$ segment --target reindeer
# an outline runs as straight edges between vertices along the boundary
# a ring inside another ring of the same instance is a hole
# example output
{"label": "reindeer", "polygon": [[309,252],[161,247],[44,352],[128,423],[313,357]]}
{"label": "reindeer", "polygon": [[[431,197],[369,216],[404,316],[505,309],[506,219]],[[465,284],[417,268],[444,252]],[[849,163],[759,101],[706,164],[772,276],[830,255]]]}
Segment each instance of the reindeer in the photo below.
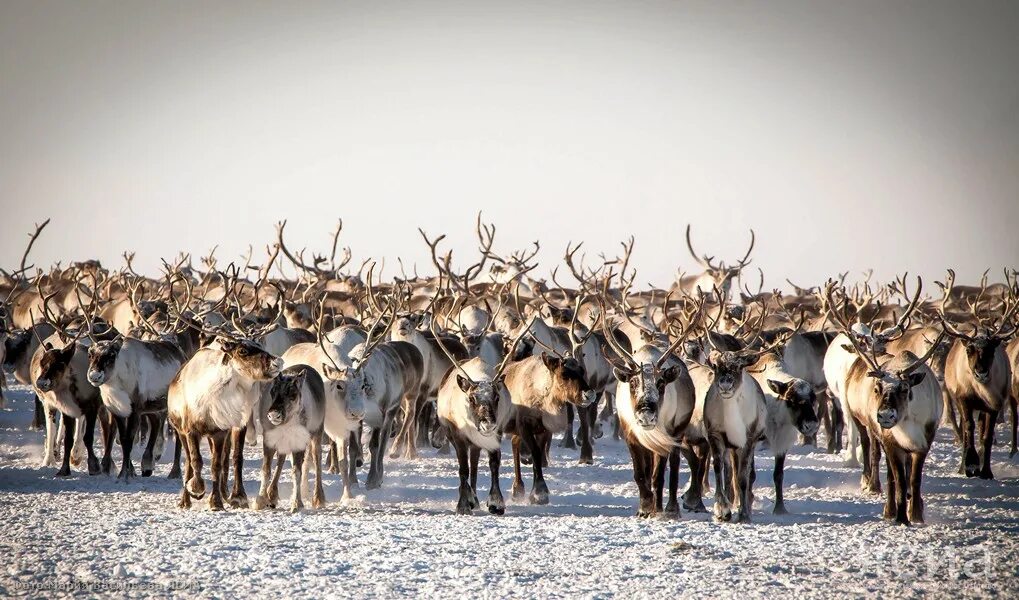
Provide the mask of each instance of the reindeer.
{"label": "reindeer", "polygon": [[[256,510],[268,507],[274,508],[278,498],[278,481],[286,454],[291,455],[294,479],[291,512],[299,512],[304,508],[302,496],[307,497],[309,469],[313,464],[316,472],[316,482],[312,503],[313,508],[320,508],[326,504],[322,482],[321,442],[325,417],[325,394],[323,381],[316,370],[307,365],[296,365],[287,368],[274,378],[260,401],[259,416],[263,426],[263,458],[260,489],[254,505]],[[269,479],[274,456],[277,460],[275,472]]]}
{"label": "reindeer", "polygon": [[[116,423],[123,456],[123,464],[117,479],[124,478],[125,484],[134,471],[130,455],[141,417],[150,418],[150,432],[141,465],[142,478],[151,476],[154,468],[153,452],[166,415],[166,401],[169,385],[186,359],[178,346],[173,342],[161,340],[150,341],[118,335],[111,340],[94,340],[88,349],[88,382],[98,388],[103,404]],[[169,475],[171,479],[180,477],[179,457],[175,455],[174,466]],[[179,456],[181,444],[178,440],[176,451]]]}
{"label": "reindeer", "polygon": [[705,269],[700,275],[680,275],[671,290],[677,291],[687,296],[694,297],[698,292],[708,294],[717,286],[723,293],[723,299],[727,300],[730,293],[731,283],[750,262],[749,257],[754,247],[755,239],[754,232],[751,228],[751,239],[749,247],[743,258],[739,260],[735,266],[729,267],[723,262],[715,264],[714,257],[704,255],[698,256],[692,245],[690,234],[690,225],[688,224],[686,230],[686,239],[688,250],[696,262]]}
{"label": "reindeer", "polygon": [[[520,468],[521,456],[521,445],[526,445],[532,459],[534,479],[529,499],[532,504],[545,505],[549,500],[549,492],[543,476],[543,468],[546,462],[546,452],[553,434],[563,431],[566,425],[564,408],[567,403],[583,408],[593,403],[597,398],[587,383],[583,365],[576,358],[552,356],[544,352],[539,355],[532,355],[511,364],[504,371],[505,386],[510,395],[512,410],[503,432],[511,434],[514,460],[514,480],[511,493],[514,499],[523,499],[525,492]],[[541,322],[532,318],[531,323]]]}
{"label": "reindeer", "polygon": [[[357,485],[355,456],[359,455],[361,423],[365,416],[365,397],[360,394],[347,394],[346,381],[342,373],[345,368],[351,368],[350,351],[367,340],[365,333],[358,327],[346,325],[325,333],[320,326],[316,343],[302,343],[292,346],[282,357],[286,368],[298,365],[308,365],[315,369],[323,381],[325,397],[324,433],[330,438],[329,471],[341,473],[343,480],[342,499],[350,499],[352,488]],[[381,315],[371,329],[373,336],[385,315]],[[343,448],[343,459],[338,457],[339,447]],[[322,321],[321,303],[318,320]]]}
{"label": "reindeer", "polygon": [[430,329],[440,349],[454,366],[447,374],[437,396],[437,416],[456,449],[459,471],[459,497],[456,510],[458,514],[469,514],[480,505],[477,495],[478,460],[482,449],[488,453],[491,476],[491,484],[487,505],[490,513],[500,515],[505,514],[505,504],[499,484],[502,433],[514,411],[503,378],[516,345],[530,329],[525,327],[518,335],[500,363],[494,365],[477,356],[464,362],[456,358],[435,330],[434,320],[430,322]]}
{"label": "reindeer", "polygon": [[[64,452],[61,466],[55,475],[61,477],[70,475],[70,463],[77,429],[81,433],[87,455],[87,468],[89,475],[99,474],[101,468],[93,447],[96,420],[100,419],[104,444],[103,471],[108,472],[112,463],[110,448],[112,444],[112,425],[101,401],[99,390],[90,384],[85,377],[88,369],[87,340],[80,340],[86,329],[80,327],[74,335],[56,326],[56,331],[48,340],[38,339],[39,346],[32,358],[31,365],[32,382],[36,394],[45,407],[47,428],[43,464],[48,465],[52,459],[57,436],[50,413],[57,410],[62,416],[62,427],[64,435]],[[75,425],[78,419],[83,419],[83,430]]]}
{"label": "reindeer", "polygon": [[679,516],[677,500],[678,478],[679,444],[694,410],[694,387],[684,363],[673,356],[673,351],[682,346],[693,328],[689,327],[664,351],[648,343],[632,353],[619,344],[603,318],[604,338],[611,349],[624,363],[613,363],[613,373],[618,383],[614,396],[616,412],[619,417],[621,433],[630,451],[633,465],[634,478],[639,494],[638,517],[646,518],[662,512],[665,465],[670,462],[669,500],[663,511],[667,515]]}
{"label": "reindeer", "polygon": [[[696,404],[685,436],[688,443],[693,446],[708,444],[714,469],[716,488],[713,512],[716,521],[731,522],[734,499],[738,504],[737,522],[750,522],[753,498],[752,486],[755,476],[753,459],[756,442],[765,436],[767,410],[763,392],[760,386],[746,370],[747,366],[753,365],[768,348],[753,350],[760,335],[761,319],[752,341],[741,350],[721,350],[715,343],[711,334],[714,325],[706,327],[704,339],[709,349],[707,356],[694,358],[689,372],[696,391]],[[683,500],[687,505],[699,505],[703,473],[693,469],[688,499]],[[723,292],[717,288],[714,292],[720,303]]]}
{"label": "reindeer", "polygon": [[[787,514],[784,499],[783,481],[786,455],[799,435],[810,437],[815,435],[819,427],[818,404],[814,385],[791,374],[785,362],[784,352],[780,350],[785,344],[785,340],[779,339],[771,344],[769,350],[761,354],[757,361],[748,371],[758,383],[763,391],[767,416],[764,427],[764,435],[768,442],[768,448],[775,460],[773,475],[775,494],[774,514]],[[785,339],[791,339],[795,336],[791,332]]]}
{"label": "reindeer", "polygon": [[[946,358],[945,377],[946,389],[959,415],[963,436],[963,446],[960,473],[964,472],[966,476],[993,479],[991,464],[991,451],[998,414],[1011,398],[1012,375],[1009,357],[1004,346],[1017,332],[1017,327],[1010,322],[1019,309],[1019,302],[1014,293],[1005,300],[1001,316],[991,321],[983,319],[977,314],[979,299],[970,306],[976,322],[971,333],[964,333],[955,327],[945,313],[947,301],[952,295],[955,273],[949,269],[940,311],[940,319],[945,332],[955,340]],[[975,429],[978,418],[981,426],[981,447],[979,454],[975,446]]]}
{"label": "reindeer", "polygon": [[[167,415],[184,450],[185,468],[179,508],[190,508],[192,498],[201,499],[206,491],[202,473],[202,459],[199,446],[201,437],[206,436],[210,447],[212,487],[208,502],[210,510],[223,510],[230,459],[227,449],[228,437],[233,436],[232,447],[235,470],[234,486],[228,499],[232,507],[247,507],[248,502],[243,483],[243,453],[244,429],[266,383],[276,377],[283,368],[283,360],[267,352],[252,340],[259,332],[239,330],[238,334],[228,332],[225,327],[212,329],[202,323],[201,318],[187,319],[179,305],[175,310],[177,318],[206,335],[215,337],[214,343],[199,350],[181,368],[170,384],[167,394]],[[185,280],[187,293],[186,307],[191,297],[191,284]]]}
{"label": "reindeer", "polygon": [[[940,341],[942,333],[926,354],[919,358],[911,352],[905,351],[880,363],[875,352],[863,348],[852,334],[847,336],[859,358],[851,367],[845,389],[851,417],[861,432],[861,441],[864,447],[864,471],[872,470],[872,478],[877,479],[877,465],[867,464],[879,458],[878,454],[869,452],[868,446],[880,444],[885,453],[888,473],[888,486],[883,516],[887,519],[894,518],[898,524],[922,523],[924,519],[921,486],[923,468],[941,418],[942,403],[941,392],[934,374],[926,364]],[[837,314],[834,301],[829,300],[832,314]],[[840,324],[845,320],[839,316]]]}

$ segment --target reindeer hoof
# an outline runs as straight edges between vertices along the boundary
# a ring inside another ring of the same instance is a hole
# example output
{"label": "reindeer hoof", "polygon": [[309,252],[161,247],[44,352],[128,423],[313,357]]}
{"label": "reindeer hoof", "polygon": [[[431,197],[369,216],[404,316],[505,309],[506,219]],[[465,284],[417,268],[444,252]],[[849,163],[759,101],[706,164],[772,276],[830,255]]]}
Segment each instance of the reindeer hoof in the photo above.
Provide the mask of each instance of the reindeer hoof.
{"label": "reindeer hoof", "polygon": [[268,507],[268,502],[265,496],[260,494],[255,499],[252,506],[252,509],[257,511],[262,510]]}
{"label": "reindeer hoof", "polygon": [[167,479],[181,479],[182,476],[180,468],[172,468],[168,474]]}
{"label": "reindeer hoof", "polygon": [[511,489],[511,497],[515,500],[523,500],[526,495],[525,491],[522,486],[514,485]]}
{"label": "reindeer hoof", "polygon": [[71,472],[69,466],[62,466],[55,474],[56,477],[66,477],[70,476]]}
{"label": "reindeer hoof", "polygon": [[246,509],[249,505],[248,499],[246,495],[232,495],[229,499],[229,503],[232,508],[242,508]]}
{"label": "reindeer hoof", "polygon": [[663,513],[666,517],[673,518],[680,518],[680,513],[679,508],[677,502],[671,501],[666,504]]}
{"label": "reindeer hoof", "polygon": [[142,477],[151,477],[153,473],[153,469],[142,469],[141,474]]}
{"label": "reindeer hoof", "polygon": [[96,458],[93,457],[88,459],[87,463],[88,465],[88,475],[92,476],[100,474],[101,469],[99,462]]}
{"label": "reindeer hoof", "polygon": [[540,491],[536,490],[532,490],[529,500],[530,504],[537,505],[545,505],[549,504],[549,495],[547,491],[542,490]]}
{"label": "reindeer hoof", "polygon": [[186,484],[186,489],[193,499],[201,499],[205,493],[205,483],[203,479],[194,475]]}
{"label": "reindeer hoof", "polygon": [[312,508],[317,509],[322,509],[325,505],[325,501],[323,497],[315,496],[312,501]]}
{"label": "reindeer hoof", "polygon": [[456,509],[456,513],[459,515],[469,515],[473,514],[473,508],[470,502],[462,499],[458,503]]}
{"label": "reindeer hoof", "polygon": [[773,514],[778,515],[784,515],[788,514],[788,511],[784,505],[785,504],[779,503],[781,504],[776,504],[773,510]]}
{"label": "reindeer hoof", "polygon": [[581,456],[579,460],[578,461],[578,465],[592,465],[593,463],[593,458],[585,456]]}
{"label": "reindeer hoof", "polygon": [[183,509],[190,509],[192,505],[190,496],[185,490],[181,495],[180,499],[177,505],[178,508]]}
{"label": "reindeer hoof", "polygon": [[370,490],[377,489],[381,487],[381,481],[374,480],[370,480],[366,481],[365,486],[365,490]]}
{"label": "reindeer hoof", "polygon": [[304,505],[301,503],[296,503],[291,506],[291,511],[290,509],[291,514],[296,514],[302,512],[304,509]]}
{"label": "reindeer hoof", "polygon": [[717,504],[714,510],[714,517],[716,521],[721,522],[730,522],[732,519],[732,513],[730,508],[720,508]]}

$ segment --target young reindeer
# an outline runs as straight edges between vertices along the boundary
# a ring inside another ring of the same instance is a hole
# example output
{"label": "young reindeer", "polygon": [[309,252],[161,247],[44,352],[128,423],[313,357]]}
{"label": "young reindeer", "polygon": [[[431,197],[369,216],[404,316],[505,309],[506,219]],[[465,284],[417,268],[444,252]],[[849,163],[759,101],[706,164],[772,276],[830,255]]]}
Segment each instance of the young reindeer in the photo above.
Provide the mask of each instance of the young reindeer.
{"label": "young reindeer", "polygon": [[[878,460],[878,452],[869,452],[868,446],[880,444],[885,453],[888,476],[888,486],[883,516],[887,519],[894,518],[899,524],[922,523],[924,519],[921,486],[923,468],[940,422],[943,405],[940,387],[933,372],[926,364],[941,341],[942,334],[921,358],[906,350],[880,363],[875,353],[864,348],[853,334],[847,336],[859,358],[850,368],[845,389],[851,417],[860,431],[864,452],[864,471],[872,473],[871,477],[877,479],[877,465],[870,462]],[[830,293],[834,283],[829,283],[827,291],[829,311],[844,329],[848,330],[846,317],[839,314]]]}
{"label": "young reindeer", "polygon": [[[201,499],[205,492],[205,483],[202,477],[201,436],[207,437],[211,455],[212,490],[208,502],[210,510],[223,510],[230,459],[227,451],[228,437],[236,431],[232,444],[235,467],[234,487],[228,500],[233,507],[247,507],[247,499],[242,480],[243,454],[243,431],[266,383],[276,377],[282,369],[283,361],[267,352],[248,337],[233,334],[222,328],[213,329],[201,324],[201,319],[188,319],[179,304],[175,309],[177,318],[207,335],[215,336],[215,342],[201,349],[182,366],[168,388],[167,399],[168,419],[184,448],[185,468],[179,508],[191,508],[191,498]],[[191,297],[189,281],[184,279],[188,292],[184,307],[189,303]]]}
{"label": "young reindeer", "polygon": [[[945,377],[946,389],[960,417],[963,440],[960,470],[970,477],[993,479],[991,460],[995,424],[1011,395],[1012,375],[1010,361],[1004,347],[1016,333],[1018,328],[1010,322],[1019,309],[1019,301],[1013,292],[1004,302],[1001,316],[989,322],[977,314],[979,299],[970,305],[976,322],[970,335],[957,329],[945,315],[945,303],[952,296],[955,273],[949,270],[939,314],[944,331],[955,340],[946,358]],[[979,453],[975,447],[976,420],[980,420],[981,446]]]}
{"label": "young reindeer", "polygon": [[[320,508],[326,504],[322,482],[322,459],[321,446],[325,412],[325,392],[322,379],[314,369],[306,365],[296,365],[287,368],[274,378],[260,401],[259,416],[263,426],[263,456],[261,486],[254,506],[256,510],[268,507],[274,508],[278,499],[278,481],[286,455],[290,454],[293,471],[293,488],[291,512],[300,512],[304,507],[302,496],[308,488],[309,462],[313,464],[316,472],[316,482],[312,503],[313,508]],[[275,472],[269,479],[274,456],[277,460]]]}
{"label": "young reindeer", "polygon": [[461,362],[454,357],[435,330],[433,319],[430,323],[430,329],[441,350],[454,366],[447,374],[439,390],[437,402],[437,415],[456,451],[459,476],[459,496],[456,510],[458,514],[469,514],[480,505],[477,495],[478,460],[482,449],[488,453],[491,481],[487,506],[490,513],[500,515],[505,514],[505,503],[499,484],[502,432],[514,412],[503,378],[516,346],[530,328],[522,327],[502,361],[496,366],[478,357]]}
{"label": "young reindeer", "polygon": [[[186,360],[183,353],[175,343],[160,339],[151,341],[118,334],[111,340],[99,340],[89,332],[92,342],[88,350],[88,382],[98,388],[104,405],[116,423],[122,452],[122,466],[117,478],[127,482],[134,472],[131,454],[141,417],[149,417],[150,433],[142,458],[141,469],[143,478],[151,476],[154,466],[153,452],[165,419],[167,392],[171,381]],[[83,309],[88,331],[92,332],[97,302],[89,310]],[[170,478],[180,478],[179,468],[170,471]],[[180,452],[179,441],[176,452]],[[151,334],[159,335],[154,329]],[[175,458],[174,467],[179,465]]]}
{"label": "young reindeer", "polygon": [[[745,369],[758,361],[759,357],[771,348],[755,349],[755,344],[760,335],[761,320],[753,340],[739,351],[719,350],[713,339],[711,327],[706,328],[705,339],[710,351],[703,361],[695,360],[690,372],[696,391],[696,403],[686,434],[687,441],[696,444],[708,443],[715,476],[715,500],[713,511],[716,520],[726,522],[731,521],[734,500],[738,505],[737,522],[750,522],[753,501],[752,486],[755,476],[753,456],[756,444],[765,434],[767,410],[762,388]],[[701,473],[693,472],[690,489],[699,495]],[[721,299],[720,289],[714,292]]]}

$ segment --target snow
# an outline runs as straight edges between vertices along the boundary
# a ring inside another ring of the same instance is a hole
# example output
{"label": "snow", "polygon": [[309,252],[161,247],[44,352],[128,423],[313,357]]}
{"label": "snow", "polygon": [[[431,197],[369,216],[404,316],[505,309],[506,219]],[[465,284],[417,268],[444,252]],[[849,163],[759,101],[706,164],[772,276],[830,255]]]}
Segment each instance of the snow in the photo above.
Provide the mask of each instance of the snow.
{"label": "snow", "polygon": [[[201,500],[188,512],[176,508],[181,483],[165,479],[173,446],[169,443],[153,478],[133,478],[129,484],[75,470],[70,478],[54,479],[55,468],[38,468],[43,434],[28,429],[31,395],[23,388],[7,389],[8,407],[0,412],[0,552],[0,597],[21,594],[66,597],[84,590],[133,597],[159,595],[276,598],[293,596],[368,597],[755,597],[770,596],[1017,597],[1019,585],[1019,460],[1009,461],[1001,443],[994,450],[996,481],[969,480],[955,473],[959,454],[943,429],[930,458],[924,482],[927,524],[905,528],[881,520],[881,499],[859,492],[859,470],[843,466],[839,458],[796,446],[786,463],[786,504],[793,515],[772,516],[771,457],[759,450],[754,524],[714,524],[707,514],[683,514],[680,520],[634,518],[637,496],[625,445],[603,438],[595,444],[595,466],[576,465],[577,451],[553,447],[553,464],[546,472],[552,504],[540,507],[510,502],[505,516],[497,517],[479,509],[472,518],[454,515],[457,494],[456,459],[426,450],[416,462],[387,459],[384,487],[366,493],[362,486],[355,500],[341,504],[339,475],[326,475],[327,508],[292,515],[286,510],[209,512]],[[257,491],[259,450],[247,448],[246,487],[252,501]],[[509,499],[511,460],[505,443],[501,488]],[[487,461],[482,457],[478,492],[483,507],[488,485]],[[290,498],[290,467],[281,478],[280,498]],[[997,439],[1007,439],[1003,425]]]}

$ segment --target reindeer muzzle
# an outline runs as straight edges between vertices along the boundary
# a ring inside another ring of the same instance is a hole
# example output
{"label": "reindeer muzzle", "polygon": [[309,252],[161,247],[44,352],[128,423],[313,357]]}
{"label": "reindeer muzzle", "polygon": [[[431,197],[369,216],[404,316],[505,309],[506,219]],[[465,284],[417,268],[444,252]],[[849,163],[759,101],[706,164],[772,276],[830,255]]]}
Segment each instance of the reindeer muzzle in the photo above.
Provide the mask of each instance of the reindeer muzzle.
{"label": "reindeer muzzle", "polygon": [[896,409],[884,409],[877,412],[876,419],[880,426],[885,429],[889,429],[895,426],[898,421],[898,414]]}
{"label": "reindeer muzzle", "polygon": [[37,379],[35,384],[37,388],[41,391],[46,392],[51,391],[52,387],[52,383],[50,379],[46,378]]}
{"label": "reindeer muzzle", "polygon": [[104,383],[105,379],[105,374],[102,372],[93,370],[89,370],[87,376],[88,381],[93,385],[98,386]]}

